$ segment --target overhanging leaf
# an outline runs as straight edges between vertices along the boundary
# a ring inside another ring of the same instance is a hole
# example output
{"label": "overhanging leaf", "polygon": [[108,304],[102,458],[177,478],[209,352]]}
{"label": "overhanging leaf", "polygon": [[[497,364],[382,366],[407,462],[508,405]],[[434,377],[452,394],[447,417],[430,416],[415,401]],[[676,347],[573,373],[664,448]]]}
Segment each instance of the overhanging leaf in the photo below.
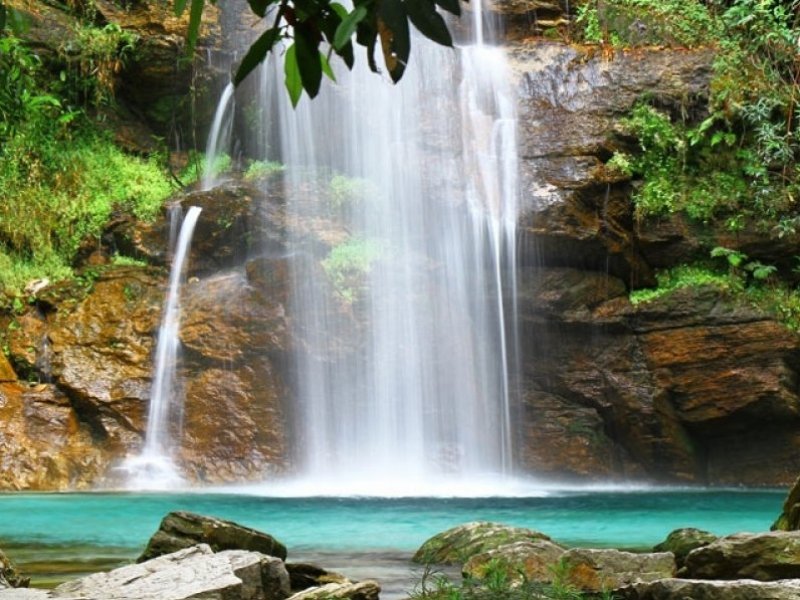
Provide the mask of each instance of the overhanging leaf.
{"label": "overhanging leaf", "polygon": [[461,8],[459,0],[435,0],[435,3],[439,6],[444,10],[454,15],[459,16],[461,15]]}
{"label": "overhanging leaf", "polygon": [[292,44],[287,50],[284,57],[284,63],[285,85],[290,97],[293,106],[296,106],[302,94],[303,86],[297,61],[295,44]]}
{"label": "overhanging leaf", "polygon": [[174,8],[174,12],[176,16],[181,16],[185,10],[188,0],[175,0]]}
{"label": "overhanging leaf", "polygon": [[308,30],[297,26],[295,28],[295,37],[296,59],[303,87],[312,99],[316,96],[320,87],[322,75],[322,67],[318,50],[318,43],[314,39],[314,32]]}
{"label": "overhanging leaf", "polygon": [[402,0],[381,0],[378,7],[378,32],[381,39],[381,44],[385,63],[391,77],[395,83],[401,79],[407,63],[410,52],[410,39],[407,13]]}
{"label": "overhanging leaf", "polygon": [[197,40],[202,19],[202,14],[204,6],[204,0],[191,0],[190,15],[187,37],[188,48],[187,49],[188,53],[192,53],[196,45]]}
{"label": "overhanging leaf", "polygon": [[0,30],[1,32],[4,28],[5,29],[7,17],[7,14],[5,6],[1,1],[0,3]]}
{"label": "overhanging leaf", "polygon": [[262,34],[251,46],[241,62],[234,78],[234,84],[237,85],[260,63],[261,63],[280,38],[281,33],[279,27],[273,27]]}
{"label": "overhanging leaf", "polygon": [[267,9],[273,2],[273,0],[248,0],[248,3],[252,11],[258,16],[262,18],[265,16]]}
{"label": "overhanging leaf", "polygon": [[343,18],[336,31],[333,44],[335,49],[340,50],[350,41],[358,25],[367,15],[367,9],[363,5],[357,7]]}
{"label": "overhanging leaf", "polygon": [[409,18],[416,28],[426,37],[444,46],[452,47],[453,43],[450,33],[444,20],[441,15],[437,12],[433,0],[405,0],[405,8]]}
{"label": "overhanging leaf", "polygon": [[334,73],[330,65],[328,58],[324,54],[320,52],[319,54],[322,71],[329,79],[335,82],[336,80]]}

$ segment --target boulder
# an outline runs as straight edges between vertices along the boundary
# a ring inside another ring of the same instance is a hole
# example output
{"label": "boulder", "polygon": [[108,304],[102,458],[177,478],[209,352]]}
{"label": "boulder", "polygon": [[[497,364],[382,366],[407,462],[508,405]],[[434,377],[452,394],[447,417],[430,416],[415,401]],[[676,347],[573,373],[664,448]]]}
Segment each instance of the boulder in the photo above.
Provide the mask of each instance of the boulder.
{"label": "boulder", "polygon": [[370,580],[366,580],[358,583],[332,583],[302,591],[291,596],[288,600],[337,600],[341,599],[354,600],[378,600],[381,589],[377,581]]}
{"label": "boulder", "polygon": [[412,558],[413,562],[428,564],[463,564],[474,555],[483,553],[514,542],[533,542],[542,540],[550,541],[549,537],[542,533],[527,529],[488,522],[472,522],[455,527],[440,533],[425,541]]}
{"label": "boulder", "polygon": [[682,567],[686,556],[694,549],[706,546],[719,538],[717,536],[706,531],[693,528],[681,528],[673,531],[668,535],[665,541],[660,543],[652,549],[656,552],[672,552],[675,557],[678,568]]}
{"label": "boulder", "polygon": [[647,582],[675,576],[675,558],[670,552],[639,554],[610,549],[571,549],[564,553],[562,560],[566,570],[568,581],[581,590],[588,592],[600,592],[617,589],[635,582]]}
{"label": "boulder", "polygon": [[110,598],[121,600],[173,600],[217,598],[221,600],[282,600],[289,595],[289,578],[281,560],[255,552],[232,550],[214,553],[208,545],[200,544],[141,563],[118,568],[107,573],[98,573],[59,585],[52,593],[52,597],[67,600],[99,600]]}
{"label": "boulder", "polygon": [[291,587],[292,591],[296,592],[305,590],[314,587],[320,587],[331,583],[338,584],[350,584],[351,582],[341,574],[329,571],[315,565],[303,563],[286,563],[285,566],[289,574]]}
{"label": "boulder", "polygon": [[488,570],[499,568],[506,574],[507,581],[512,584],[523,581],[536,582],[551,582],[553,577],[553,568],[565,552],[565,548],[543,539],[531,542],[525,541],[503,545],[483,553],[473,555],[462,567],[462,574],[465,578],[484,579]]}
{"label": "boulder", "polygon": [[774,530],[782,530],[787,531],[800,529],[800,476],[790,489],[785,501],[784,501],[782,513],[771,527]]}
{"label": "boulder", "polygon": [[684,567],[681,573],[683,577],[695,579],[753,579],[761,581],[772,581],[782,579],[800,578],[800,532],[777,531],[757,534],[739,533],[720,538],[705,546],[691,551],[685,559]]}
{"label": "boulder", "polygon": [[709,581],[688,579],[662,579],[652,582],[635,584],[615,591],[615,597],[625,600],[784,600],[795,600],[800,597],[800,579],[795,579],[772,582],[762,582],[753,580]]}
{"label": "boulder", "polygon": [[46,600],[52,597],[48,590],[28,588],[18,588],[14,589],[10,588],[0,588],[0,600]]}
{"label": "boulder", "polygon": [[207,544],[213,551],[228,550],[247,550],[278,558],[282,560],[286,558],[287,552],[285,546],[268,534],[228,521],[183,511],[168,513],[163,519],[156,533],[151,537],[145,550],[138,560],[140,563],[157,557],[200,544]]}

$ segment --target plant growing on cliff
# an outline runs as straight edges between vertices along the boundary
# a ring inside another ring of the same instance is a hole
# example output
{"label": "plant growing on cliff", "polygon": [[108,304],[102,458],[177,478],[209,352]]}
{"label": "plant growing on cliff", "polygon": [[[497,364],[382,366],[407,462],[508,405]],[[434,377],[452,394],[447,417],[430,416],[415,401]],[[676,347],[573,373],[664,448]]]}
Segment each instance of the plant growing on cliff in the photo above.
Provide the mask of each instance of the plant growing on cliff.
{"label": "plant growing on cliff", "polygon": [[339,297],[347,303],[352,303],[359,299],[365,284],[365,279],[375,262],[379,257],[382,251],[377,241],[354,237],[331,249],[327,257],[321,263],[324,270]]}

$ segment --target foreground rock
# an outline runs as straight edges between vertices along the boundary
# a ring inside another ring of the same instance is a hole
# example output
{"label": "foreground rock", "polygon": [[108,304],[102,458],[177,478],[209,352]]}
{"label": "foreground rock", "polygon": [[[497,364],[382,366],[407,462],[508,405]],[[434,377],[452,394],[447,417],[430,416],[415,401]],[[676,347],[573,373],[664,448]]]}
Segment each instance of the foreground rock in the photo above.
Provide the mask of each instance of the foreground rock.
{"label": "foreground rock", "polygon": [[258,552],[262,554],[284,560],[287,554],[285,546],[268,534],[224,520],[182,511],[168,513],[162,521],[156,533],[151,537],[145,550],[137,562],[142,562],[200,544],[207,544],[213,551],[228,550],[242,550]]}
{"label": "foreground rock", "polygon": [[800,578],[800,532],[771,532],[760,534],[739,533],[721,538],[704,547],[694,550],[687,555],[681,575],[688,578],[703,579],[753,579],[761,581]]}
{"label": "foreground rock", "polygon": [[617,589],[635,582],[648,582],[675,576],[675,562],[673,554],[668,552],[659,553],[639,554],[610,549],[571,549],[562,556],[562,561],[567,567],[568,581],[585,592],[600,592]]}
{"label": "foreground rock", "polygon": [[30,580],[20,575],[6,555],[0,550],[0,589],[5,588],[10,588],[27,587]]}
{"label": "foreground rock", "polygon": [[664,579],[649,583],[638,583],[617,591],[617,597],[626,600],[782,600],[797,600],[800,596],[800,579],[795,579],[772,582],[761,582],[752,580],[720,581],[686,580],[682,579]]}
{"label": "foreground rock", "polygon": [[657,552],[671,552],[674,554],[676,563],[679,568],[683,566],[686,557],[691,551],[708,545],[718,539],[718,537],[708,532],[693,528],[682,528],[673,531],[669,534],[665,541],[655,546],[653,550]]}
{"label": "foreground rock", "polygon": [[523,528],[514,527],[488,522],[474,522],[461,525],[442,532],[427,540],[415,553],[412,559],[416,563],[453,564],[463,564],[472,556],[492,550],[504,545],[516,542],[534,542],[538,540],[550,541],[549,537],[539,532]]}
{"label": "foreground rock", "polygon": [[503,545],[495,549],[472,556],[464,565],[462,569],[462,574],[465,578],[484,579],[490,571],[499,568],[506,574],[507,581],[514,583],[525,581],[551,582],[553,578],[553,567],[559,560],[565,552],[564,548],[547,540],[542,539],[534,541],[523,541]]}
{"label": "foreground rock", "polygon": [[314,587],[319,587],[333,583],[336,584],[349,584],[352,582],[339,573],[328,571],[315,565],[303,563],[286,563],[285,565],[290,577],[291,588],[293,592],[301,591]]}
{"label": "foreground rock", "polygon": [[362,582],[341,584],[333,583],[300,592],[291,596],[290,600],[374,600],[378,600],[381,589],[379,584],[375,581],[370,580],[366,580]]}
{"label": "foreground rock", "polygon": [[57,586],[52,593],[52,598],[90,600],[112,598],[119,600],[163,600],[206,599],[213,598],[221,600],[282,600],[289,595],[289,576],[279,559],[254,552],[231,550],[214,553],[208,545],[202,544],[142,563],[119,568],[106,573],[99,573]]}

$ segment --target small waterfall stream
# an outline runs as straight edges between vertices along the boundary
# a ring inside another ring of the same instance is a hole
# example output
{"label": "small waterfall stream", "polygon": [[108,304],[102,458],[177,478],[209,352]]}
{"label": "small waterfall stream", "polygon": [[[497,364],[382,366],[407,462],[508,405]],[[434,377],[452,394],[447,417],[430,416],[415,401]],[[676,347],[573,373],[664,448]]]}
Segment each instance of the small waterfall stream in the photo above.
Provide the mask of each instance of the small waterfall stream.
{"label": "small waterfall stream", "polygon": [[[181,478],[171,456],[172,417],[179,416],[182,406],[180,387],[176,379],[176,368],[180,344],[179,334],[180,316],[180,291],[193,234],[201,208],[194,206],[188,210],[183,221],[175,244],[168,289],[161,320],[154,364],[154,376],[151,391],[144,445],[139,455],[126,460],[122,467],[129,473],[128,486],[137,489],[167,489],[180,482]],[[173,222],[180,218],[181,211],[173,211],[171,215]]]}

